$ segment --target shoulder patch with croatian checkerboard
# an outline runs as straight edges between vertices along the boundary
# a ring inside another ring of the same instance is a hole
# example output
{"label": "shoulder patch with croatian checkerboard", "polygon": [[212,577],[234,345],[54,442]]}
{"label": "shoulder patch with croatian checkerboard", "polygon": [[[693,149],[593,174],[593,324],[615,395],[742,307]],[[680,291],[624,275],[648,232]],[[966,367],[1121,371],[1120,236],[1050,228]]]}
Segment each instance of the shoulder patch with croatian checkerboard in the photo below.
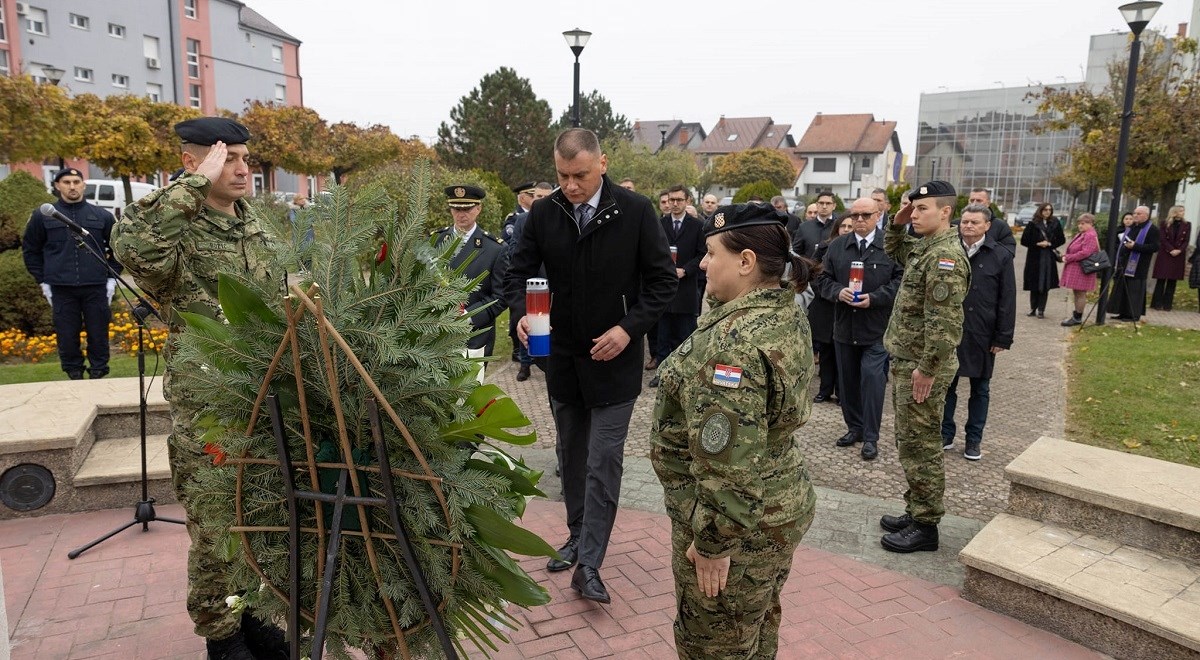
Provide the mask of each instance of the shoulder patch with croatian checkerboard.
{"label": "shoulder patch with croatian checkerboard", "polygon": [[949,271],[954,270],[956,265],[956,261],[952,259],[938,259],[938,270],[944,270]]}

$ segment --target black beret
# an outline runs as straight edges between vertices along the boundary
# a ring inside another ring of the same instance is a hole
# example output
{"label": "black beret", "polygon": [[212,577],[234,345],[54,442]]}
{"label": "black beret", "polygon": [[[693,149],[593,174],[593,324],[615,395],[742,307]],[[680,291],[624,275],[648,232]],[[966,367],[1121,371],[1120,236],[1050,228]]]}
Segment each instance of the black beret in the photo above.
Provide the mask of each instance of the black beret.
{"label": "black beret", "polygon": [[529,181],[512,187],[512,191],[517,194],[526,193],[533,194],[536,184],[534,181]]}
{"label": "black beret", "polygon": [[231,119],[223,117],[201,117],[180,122],[174,126],[174,130],[184,143],[194,144],[204,146],[210,146],[219,141],[229,145],[246,144],[250,139],[250,133],[246,127]]}
{"label": "black beret", "polygon": [[72,168],[65,168],[58,171],[53,178],[53,182],[56,183],[66,176],[77,176],[81,178],[84,178],[82,173],[78,169]]}
{"label": "black beret", "polygon": [[787,217],[772,206],[764,203],[746,203],[720,207],[704,225],[704,234],[709,236],[733,229],[737,229],[752,226],[778,224],[786,227]]}
{"label": "black beret", "polygon": [[447,198],[449,207],[469,207],[480,203],[486,196],[486,192],[481,188],[469,185],[453,185],[445,188],[445,194]]}
{"label": "black beret", "polygon": [[923,198],[932,197],[956,197],[956,192],[953,186],[948,182],[937,180],[933,180],[909,191],[909,201],[915,201]]}

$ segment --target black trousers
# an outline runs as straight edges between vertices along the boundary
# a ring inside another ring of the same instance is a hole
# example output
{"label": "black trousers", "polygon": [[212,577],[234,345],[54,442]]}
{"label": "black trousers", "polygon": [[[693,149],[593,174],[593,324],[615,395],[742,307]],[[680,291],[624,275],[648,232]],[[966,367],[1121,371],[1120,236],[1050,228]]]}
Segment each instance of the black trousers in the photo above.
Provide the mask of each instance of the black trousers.
{"label": "black trousers", "polygon": [[598,568],[602,565],[618,508],[623,470],[624,446],[635,400],[603,406],[587,408],[580,404],[564,403],[550,398],[557,432],[556,450],[558,454],[570,536],[579,538],[577,564]]}
{"label": "black trousers", "polygon": [[653,355],[660,363],[689,336],[694,332],[697,326],[697,316],[693,314],[668,312],[663,314],[657,324],[658,331],[657,352]]}
{"label": "black trousers", "polygon": [[1035,311],[1044,313],[1048,301],[1049,291],[1030,291],[1030,301],[1031,311]]}
{"label": "black trousers", "polygon": [[1157,279],[1151,301],[1151,307],[1155,309],[1162,309],[1168,311],[1172,309],[1177,280],[1173,279]]}
{"label": "black trousers", "polygon": [[834,347],[836,352],[840,402],[844,421],[849,432],[861,435],[864,442],[877,442],[879,438],[889,362],[889,355],[881,343],[866,345],[857,345],[834,341]]}
{"label": "black trousers", "polygon": [[825,342],[813,341],[813,352],[819,356],[819,384],[818,395],[828,397],[836,394],[841,400],[841,394],[838,387],[838,363],[833,341]]}
{"label": "black trousers", "polygon": [[110,371],[108,365],[110,354],[108,331],[111,318],[111,312],[105,284],[83,286],[51,286],[53,317],[57,339],[57,347],[62,370],[71,375],[81,374],[84,370],[84,356],[81,348],[80,331],[86,329],[87,335],[87,356],[88,370],[93,377],[102,377]]}

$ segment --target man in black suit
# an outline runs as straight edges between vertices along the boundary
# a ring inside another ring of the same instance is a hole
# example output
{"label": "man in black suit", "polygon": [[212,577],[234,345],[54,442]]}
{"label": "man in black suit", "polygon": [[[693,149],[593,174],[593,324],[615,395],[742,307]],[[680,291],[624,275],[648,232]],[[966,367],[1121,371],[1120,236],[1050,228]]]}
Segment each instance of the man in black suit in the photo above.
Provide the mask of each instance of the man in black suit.
{"label": "man in black suit", "polygon": [[481,211],[481,203],[486,194],[482,188],[468,185],[457,185],[444,188],[454,224],[437,232],[437,246],[448,247],[457,237],[459,241],[449,262],[450,268],[456,268],[471,258],[463,273],[463,277],[474,278],[486,272],[490,274],[469,296],[464,313],[471,315],[472,329],[484,331],[472,337],[468,343],[468,348],[485,348],[485,356],[491,356],[495,341],[495,320],[505,308],[503,293],[503,261],[504,250],[502,242],[484,231],[475,223]]}
{"label": "man in black suit", "polygon": [[625,442],[633,408],[642,387],[642,337],[672,301],[679,282],[659,219],[648,199],[615,184],[605,176],[607,161],[594,132],[574,127],[558,135],[553,154],[559,189],[532,207],[508,269],[505,292],[518,324],[518,337],[526,344],[530,328],[525,309],[525,282],[544,265],[553,301],[550,311],[551,353],[546,362],[546,382],[555,423],[569,538],[546,568],[554,572],[576,567],[571,586],[586,599],[607,604],[611,600],[599,574],[618,509]]}
{"label": "man in black suit", "polygon": [[[837,446],[846,448],[862,441],[861,457],[865,460],[876,459],[888,366],[888,354],[882,343],[904,271],[884,251],[884,234],[876,229],[876,219],[880,212],[876,201],[868,197],[861,197],[853,203],[849,214],[854,230],[836,239],[829,245],[822,263],[823,268],[814,285],[818,296],[835,303],[833,336],[843,417],[848,432],[836,441]],[[862,287],[856,302],[849,280],[851,264],[860,260],[864,265]]]}
{"label": "man in black suit", "polygon": [[835,207],[835,199],[832,192],[827,191],[818,193],[816,202],[817,208],[817,217],[800,224],[793,237],[793,250],[802,256],[812,257],[821,241],[829,235],[830,223],[834,221]]}
{"label": "man in black suit", "polygon": [[[658,322],[658,336],[656,360],[659,364],[686,339],[696,328],[697,318],[700,312],[701,298],[698,281],[701,272],[698,265],[707,252],[701,222],[684,211],[688,200],[685,186],[675,185],[668,190],[669,213],[659,219],[672,250],[678,284],[674,298]],[[659,386],[659,379],[656,374],[649,384],[651,388]]]}
{"label": "man in black suit", "polygon": [[990,192],[983,188],[975,188],[970,193],[968,199],[970,204],[974,205],[978,204],[989,208],[989,213],[992,217],[987,234],[988,238],[1007,249],[1011,255],[1015,256],[1016,248],[1016,241],[1004,217],[991,210]]}

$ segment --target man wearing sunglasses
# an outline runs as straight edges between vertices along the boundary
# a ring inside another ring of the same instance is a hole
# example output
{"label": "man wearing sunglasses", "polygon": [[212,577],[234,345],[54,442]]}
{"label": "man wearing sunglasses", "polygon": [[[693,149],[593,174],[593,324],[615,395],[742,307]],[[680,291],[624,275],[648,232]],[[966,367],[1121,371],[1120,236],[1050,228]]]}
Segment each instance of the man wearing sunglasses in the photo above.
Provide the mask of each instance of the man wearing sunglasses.
{"label": "man wearing sunglasses", "polygon": [[[877,202],[869,197],[860,197],[851,207],[852,232],[839,237],[830,244],[823,259],[822,270],[814,285],[815,293],[835,304],[833,335],[843,418],[848,432],[836,441],[837,447],[850,447],[861,441],[861,457],[865,460],[875,460],[882,417],[888,365],[888,354],[882,343],[903,274],[903,269],[886,254],[884,247],[884,233],[877,229],[876,221],[880,214]],[[851,262],[863,262],[863,272],[860,291],[856,295],[850,283]]]}

